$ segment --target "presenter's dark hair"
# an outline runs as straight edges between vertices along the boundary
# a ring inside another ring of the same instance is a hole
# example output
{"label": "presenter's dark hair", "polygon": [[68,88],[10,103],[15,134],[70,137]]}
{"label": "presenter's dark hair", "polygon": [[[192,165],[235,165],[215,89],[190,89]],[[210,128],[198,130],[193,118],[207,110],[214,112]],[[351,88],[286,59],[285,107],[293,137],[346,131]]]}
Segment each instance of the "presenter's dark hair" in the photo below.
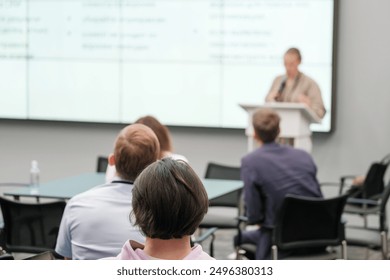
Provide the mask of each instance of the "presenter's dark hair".
{"label": "presenter's dark hair", "polygon": [[279,115],[274,111],[270,109],[259,109],[253,114],[252,121],[254,130],[257,136],[263,143],[267,143],[274,142],[278,135],[280,131],[279,125],[280,121]]}
{"label": "presenter's dark hair", "polygon": [[299,49],[294,47],[293,48],[289,48],[286,52],[285,54],[295,54],[298,58],[299,62],[303,61],[302,60],[302,57]]}
{"label": "presenter's dark hair", "polygon": [[117,172],[122,179],[133,181],[142,171],[146,167],[153,162],[155,162],[159,157],[160,151],[158,139],[153,131],[147,126],[140,124],[135,124],[124,127],[119,134],[116,140],[114,149],[115,165]]}
{"label": "presenter's dark hair", "polygon": [[160,143],[160,153],[161,151],[160,159],[165,151],[172,151],[172,143],[170,133],[167,127],[161,124],[155,117],[148,115],[138,119],[135,123],[138,123],[143,124],[149,127],[153,130],[157,137]]}
{"label": "presenter's dark hair", "polygon": [[131,219],[135,218],[134,224],[139,226],[143,233],[148,237],[162,239],[170,239],[181,238],[185,236],[192,235],[198,227],[208,209],[208,197],[202,182],[191,167],[183,161],[165,158],[155,162],[146,168],[137,178],[134,184],[132,199],[133,210],[131,214]]}

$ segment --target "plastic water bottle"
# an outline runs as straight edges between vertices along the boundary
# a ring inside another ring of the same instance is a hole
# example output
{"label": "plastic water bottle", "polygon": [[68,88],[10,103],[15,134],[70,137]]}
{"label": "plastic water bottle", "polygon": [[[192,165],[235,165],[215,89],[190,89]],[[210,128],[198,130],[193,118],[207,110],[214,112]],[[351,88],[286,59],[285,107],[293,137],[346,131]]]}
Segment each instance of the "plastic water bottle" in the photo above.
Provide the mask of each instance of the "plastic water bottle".
{"label": "plastic water bottle", "polygon": [[38,162],[35,160],[34,159],[31,163],[30,176],[30,182],[31,190],[31,194],[37,194],[39,191],[39,187],[40,171],[38,166]]}

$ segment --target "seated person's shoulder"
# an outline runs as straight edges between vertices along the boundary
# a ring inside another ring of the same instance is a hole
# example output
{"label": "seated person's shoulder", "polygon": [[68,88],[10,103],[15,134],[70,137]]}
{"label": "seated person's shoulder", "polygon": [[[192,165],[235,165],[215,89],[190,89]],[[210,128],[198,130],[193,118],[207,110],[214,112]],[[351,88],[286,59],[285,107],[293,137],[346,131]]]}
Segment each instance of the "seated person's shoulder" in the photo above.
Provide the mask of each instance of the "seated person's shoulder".
{"label": "seated person's shoulder", "polygon": [[100,198],[105,199],[107,196],[107,191],[105,187],[105,185],[100,185],[78,194],[72,197],[67,203],[67,208],[71,208],[71,207],[83,205],[95,202]]}

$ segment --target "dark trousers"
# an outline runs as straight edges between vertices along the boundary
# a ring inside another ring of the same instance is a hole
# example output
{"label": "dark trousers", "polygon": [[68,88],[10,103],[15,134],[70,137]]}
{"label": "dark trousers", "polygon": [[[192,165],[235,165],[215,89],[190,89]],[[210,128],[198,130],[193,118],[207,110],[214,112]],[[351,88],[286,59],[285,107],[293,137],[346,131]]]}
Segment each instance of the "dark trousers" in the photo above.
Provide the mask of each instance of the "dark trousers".
{"label": "dark trousers", "polygon": [[234,245],[237,246],[240,244],[244,244],[247,243],[256,245],[256,250],[254,258],[257,260],[266,260],[271,258],[271,246],[272,230],[265,228],[260,228],[260,229],[242,232],[241,236],[241,240],[238,240],[238,236],[235,236],[234,241]]}

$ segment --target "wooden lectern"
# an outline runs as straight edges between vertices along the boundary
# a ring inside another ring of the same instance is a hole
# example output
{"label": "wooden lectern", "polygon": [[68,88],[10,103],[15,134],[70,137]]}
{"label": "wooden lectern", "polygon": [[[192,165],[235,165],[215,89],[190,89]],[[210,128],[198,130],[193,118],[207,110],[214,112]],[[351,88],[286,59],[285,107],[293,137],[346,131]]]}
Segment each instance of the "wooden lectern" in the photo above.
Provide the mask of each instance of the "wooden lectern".
{"label": "wooden lectern", "polygon": [[263,104],[264,105],[239,104],[242,108],[248,112],[248,125],[246,129],[246,134],[248,138],[248,152],[251,152],[255,147],[255,141],[253,137],[254,133],[252,123],[252,116],[255,111],[262,108],[269,108],[275,110],[279,115],[281,119],[280,126],[280,133],[279,137],[284,138],[292,138],[294,143],[294,147],[299,148],[311,153],[312,147],[310,124],[313,123],[320,123],[321,119],[308,107],[304,104],[300,103],[286,103],[272,102]]}

